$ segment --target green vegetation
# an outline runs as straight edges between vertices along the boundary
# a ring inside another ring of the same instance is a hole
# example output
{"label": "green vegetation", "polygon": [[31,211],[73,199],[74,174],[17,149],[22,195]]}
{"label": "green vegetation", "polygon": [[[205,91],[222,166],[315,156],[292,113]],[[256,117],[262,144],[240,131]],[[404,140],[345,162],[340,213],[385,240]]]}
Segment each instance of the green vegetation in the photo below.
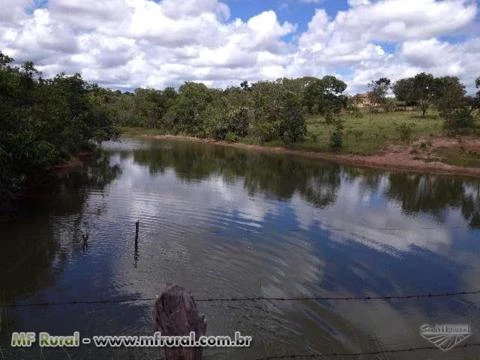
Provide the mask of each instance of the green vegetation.
{"label": "green vegetation", "polygon": [[8,199],[28,187],[37,184],[46,176],[54,165],[67,160],[78,151],[90,148],[97,142],[112,138],[117,132],[112,120],[91,99],[92,94],[98,90],[95,86],[86,83],[78,74],[73,76],[58,75],[52,79],[43,79],[32,63],[28,62],[20,66],[14,66],[12,59],[0,53],[0,119],[1,123],[0,140],[0,200]]}
{"label": "green vegetation", "polygon": [[442,147],[434,149],[433,154],[444,162],[450,164],[459,166],[472,167],[480,167],[480,152],[471,151],[460,148],[453,148]]}
{"label": "green vegetation", "polygon": [[[411,129],[410,136],[411,140],[433,136],[441,134],[443,130],[443,121],[437,116],[432,116],[425,119],[419,119],[417,113],[407,112],[394,112],[386,113],[383,112],[379,113],[366,113],[361,117],[349,114],[343,115],[343,146],[342,151],[346,153],[367,155],[382,151],[387,145],[397,143],[401,144],[405,141],[398,127],[405,125]],[[307,119],[307,131],[308,135],[303,143],[294,145],[297,148],[312,151],[329,151],[331,135],[335,130],[333,126],[328,125],[323,117],[319,116],[309,116]]]}
{"label": "green vegetation", "polygon": [[[390,79],[384,78],[371,82],[366,104],[359,104],[358,97],[349,98],[344,93],[347,87],[344,82],[332,76],[326,76],[321,79],[310,77],[295,79],[280,79],[274,82],[259,82],[251,85],[245,81],[238,87],[231,87],[224,90],[210,89],[202,84],[186,83],[177,92],[170,88],[163,91],[150,89],[137,89],[134,94],[124,94],[103,89],[103,106],[120,124],[128,134],[164,134],[187,135],[226,141],[273,146],[286,145],[295,149],[314,151],[342,151],[346,153],[367,154],[378,152],[393,143],[408,143],[421,137],[463,133],[472,134],[478,133],[478,110],[480,106],[480,94],[468,98],[463,84],[455,77],[436,77],[422,73],[412,78],[400,80],[392,85]],[[129,117],[118,113],[119,109],[128,109]],[[391,89],[397,98],[387,97]]]}
{"label": "green vegetation", "polygon": [[[460,81],[457,77],[448,76],[436,78],[430,74],[421,73],[412,78],[402,79],[396,82],[392,88],[397,100],[418,107],[422,113],[422,117],[425,118],[428,110],[435,106],[438,110],[440,115],[445,121],[445,128],[451,131],[463,130],[472,128],[474,124],[473,111],[480,109],[480,90],[474,98],[466,96],[465,86]],[[480,88],[480,83],[477,78],[476,83],[477,88]]]}
{"label": "green vegetation", "polygon": [[[136,89],[134,93],[109,90],[85,82],[79,75],[67,76],[63,74],[45,80],[30,61],[20,66],[12,66],[12,60],[0,53],[0,112],[1,116],[0,151],[0,198],[9,197],[41,179],[54,165],[67,160],[75,153],[117,135],[117,127],[127,128],[129,134],[179,134],[219,140],[276,146],[281,145],[313,151],[342,151],[347,153],[368,154],[376,152],[393,143],[408,143],[418,138],[446,134],[478,134],[478,110],[480,106],[480,91],[473,97],[466,96],[465,86],[455,77],[437,77],[422,73],[412,78],[399,80],[392,87],[390,79],[382,78],[370,84],[370,92],[365,96],[350,98],[344,94],[348,85],[333,76],[326,76],[321,79],[310,77],[259,82],[251,84],[245,81],[238,86],[225,89],[213,89],[199,83],[187,82],[178,89]],[[420,111],[421,117],[412,111],[405,111],[409,106]],[[395,99],[388,97],[390,90],[396,95]],[[365,97],[369,104],[359,103]],[[480,77],[475,83],[480,89]]]}

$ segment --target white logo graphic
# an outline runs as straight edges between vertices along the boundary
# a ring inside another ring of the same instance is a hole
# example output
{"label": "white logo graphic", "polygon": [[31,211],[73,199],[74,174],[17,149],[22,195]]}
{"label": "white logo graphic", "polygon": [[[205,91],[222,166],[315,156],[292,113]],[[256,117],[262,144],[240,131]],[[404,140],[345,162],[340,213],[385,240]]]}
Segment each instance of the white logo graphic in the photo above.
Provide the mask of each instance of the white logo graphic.
{"label": "white logo graphic", "polygon": [[433,344],[441,350],[446,352],[450,350],[471,336],[471,330],[469,325],[455,324],[445,324],[432,326],[427,324],[420,326],[420,335],[427,340]]}

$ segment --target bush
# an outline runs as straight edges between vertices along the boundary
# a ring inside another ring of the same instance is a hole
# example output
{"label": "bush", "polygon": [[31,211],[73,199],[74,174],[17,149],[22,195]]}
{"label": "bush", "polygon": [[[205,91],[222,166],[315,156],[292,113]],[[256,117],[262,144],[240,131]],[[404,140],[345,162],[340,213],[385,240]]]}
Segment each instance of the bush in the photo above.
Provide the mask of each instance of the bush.
{"label": "bush", "polygon": [[234,133],[232,132],[228,132],[225,137],[225,141],[230,142],[237,142],[238,140],[238,136]]}
{"label": "bush", "polygon": [[397,126],[397,131],[398,131],[400,135],[400,139],[405,142],[409,142],[411,139],[411,138],[415,124],[411,123],[403,123]]}
{"label": "bush", "polygon": [[340,120],[335,121],[334,130],[331,134],[330,137],[330,148],[334,150],[338,150],[342,148],[343,146],[343,135],[344,137],[343,128],[343,122]]}
{"label": "bush", "polygon": [[450,111],[444,112],[441,115],[445,121],[444,126],[447,130],[452,131],[462,131],[468,130],[473,128],[474,124],[474,120],[473,116],[470,111],[466,108],[455,109]]}
{"label": "bush", "polygon": [[385,103],[383,107],[385,112],[391,112],[395,111],[396,105],[396,101],[393,99],[386,99]]}
{"label": "bush", "polygon": [[330,125],[334,124],[335,120],[335,114],[332,112],[327,112],[325,116],[325,123],[329,125]]}
{"label": "bush", "polygon": [[353,105],[351,106],[350,106],[348,110],[351,115],[355,118],[363,118],[364,115],[363,114],[361,110],[358,106]]}
{"label": "bush", "polygon": [[305,135],[307,130],[304,118],[299,105],[292,102],[288,103],[287,101],[284,117],[281,122],[280,127],[282,134],[282,139],[285,144],[290,144],[294,143],[303,139]]}
{"label": "bush", "polygon": [[275,129],[273,124],[265,121],[261,121],[256,120],[252,125],[251,131],[249,133],[255,138],[256,138],[259,144],[262,144],[269,141],[273,140],[275,136]]}

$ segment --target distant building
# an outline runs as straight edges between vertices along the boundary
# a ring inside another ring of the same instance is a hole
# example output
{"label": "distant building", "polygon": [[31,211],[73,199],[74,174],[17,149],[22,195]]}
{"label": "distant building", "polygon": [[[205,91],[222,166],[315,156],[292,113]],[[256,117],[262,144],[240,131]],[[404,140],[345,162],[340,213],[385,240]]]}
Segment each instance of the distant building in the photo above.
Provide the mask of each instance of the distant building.
{"label": "distant building", "polygon": [[362,93],[364,94],[358,94],[354,96],[351,98],[353,105],[358,106],[356,107],[362,108],[374,106],[374,104],[372,103],[370,98],[367,93]]}

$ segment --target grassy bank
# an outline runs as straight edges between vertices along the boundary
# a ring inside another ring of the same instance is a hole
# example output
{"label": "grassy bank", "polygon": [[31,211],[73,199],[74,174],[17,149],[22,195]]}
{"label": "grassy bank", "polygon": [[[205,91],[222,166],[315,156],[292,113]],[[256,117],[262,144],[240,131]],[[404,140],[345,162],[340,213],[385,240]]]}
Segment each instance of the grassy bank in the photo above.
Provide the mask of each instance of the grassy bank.
{"label": "grassy bank", "polygon": [[[411,139],[413,140],[421,138],[439,136],[443,135],[443,121],[436,115],[420,118],[417,112],[393,112],[391,113],[380,113],[372,114],[366,113],[361,117],[355,117],[351,115],[345,115],[344,136],[344,146],[340,153],[366,155],[378,153],[388,145],[406,143],[402,138],[402,134],[398,127],[403,123],[412,128]],[[332,126],[327,124],[323,116],[309,116],[306,121],[307,125],[307,135],[303,142],[292,144],[291,148],[302,150],[324,152],[330,152],[329,142]],[[135,128],[122,128],[123,135],[133,136],[148,135],[148,136],[165,135],[164,131],[157,129]],[[279,140],[263,144],[267,146],[283,146],[283,142]],[[249,138],[244,138],[240,141],[252,145],[253,143]]]}
{"label": "grassy bank", "polygon": [[[480,140],[478,136],[466,136],[446,137],[442,120],[435,113],[424,118],[420,117],[418,112],[392,112],[390,113],[365,113],[360,117],[349,115],[344,115],[344,126],[343,149],[333,152],[329,146],[330,135],[333,130],[332,125],[327,124],[324,118],[320,116],[311,116],[307,118],[307,135],[304,141],[290,145],[290,150],[325,154],[327,158],[331,155],[344,159],[348,157],[354,162],[362,163],[366,159],[379,158],[381,163],[395,168],[397,162],[408,163],[412,166],[421,168],[421,164],[429,164],[428,168],[433,167],[432,163],[446,164],[461,167],[476,168],[480,167]],[[134,128],[122,128],[124,136],[157,136],[166,135],[163,131],[156,129]],[[262,144],[266,147],[281,148],[285,145],[279,140]],[[239,142],[251,145],[258,145],[247,137]]]}
{"label": "grassy bank", "polygon": [[[393,112],[389,113],[366,113],[359,117],[355,117],[352,115],[345,115],[344,134],[342,153],[364,155],[371,155],[383,150],[389,145],[396,144],[404,144],[406,140],[402,140],[402,133],[398,128],[403,124],[411,128],[411,140],[427,137],[440,136],[443,132],[443,121],[436,115],[420,118],[416,112]],[[311,151],[319,151],[326,152],[331,151],[329,147],[329,141],[333,126],[326,124],[324,117],[318,116],[311,116],[307,118],[307,136],[304,142],[296,145],[296,148]]]}

